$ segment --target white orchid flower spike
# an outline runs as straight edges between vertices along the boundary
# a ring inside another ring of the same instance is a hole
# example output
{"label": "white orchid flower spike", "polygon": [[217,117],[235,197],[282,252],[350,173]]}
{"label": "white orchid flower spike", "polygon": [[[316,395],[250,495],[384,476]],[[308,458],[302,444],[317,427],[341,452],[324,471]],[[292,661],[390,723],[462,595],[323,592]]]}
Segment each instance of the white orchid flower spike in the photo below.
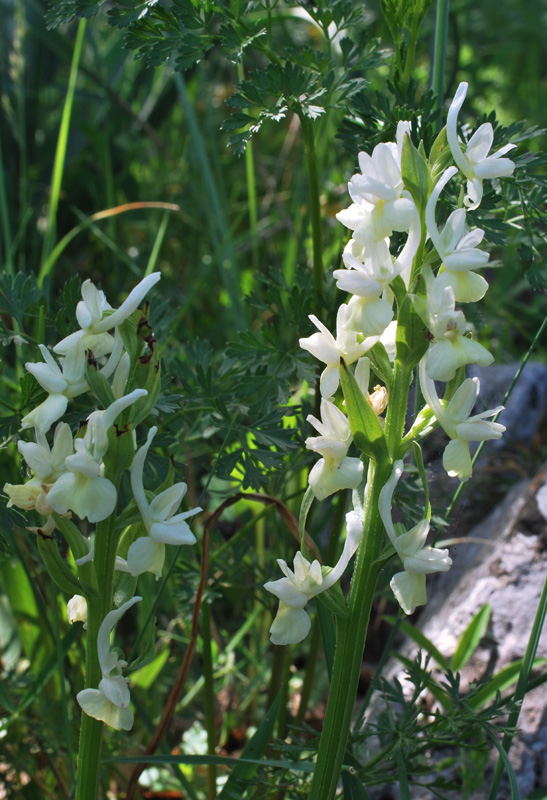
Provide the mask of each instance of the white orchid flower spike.
{"label": "white orchid flower spike", "polygon": [[119,620],[127,610],[143,598],[139,596],[135,596],[118,608],[108,613],[105,617],[99,629],[97,643],[98,657],[102,674],[102,678],[97,689],[90,688],[80,691],[77,695],[77,701],[85,713],[89,716],[104,722],[117,730],[130,730],[133,725],[134,716],[130,704],[130,693],[128,685],[128,679],[123,677],[121,673],[127,662],[120,660],[116,652],[110,649],[110,636],[111,632]]}
{"label": "white orchid flower spike", "polygon": [[110,353],[114,345],[114,338],[109,332],[130,317],[140,304],[151,287],[161,279],[161,273],[155,272],[145,277],[131,292],[118,309],[113,310],[102,291],[97,289],[91,280],[86,280],[82,286],[82,300],[78,304],[76,310],[77,320],[82,329],[71,334],[56,345],[54,349],[56,353],[65,354],[71,350],[76,341],[81,341],[86,349],[91,349],[96,357]]}
{"label": "white orchid flower spike", "polygon": [[456,302],[476,302],[482,298],[488,288],[487,281],[472,270],[485,266],[489,259],[489,254],[477,247],[483,240],[484,232],[481,228],[468,232],[466,228],[466,210],[461,207],[450,214],[441,233],[437,226],[435,216],[436,206],[442,191],[449,181],[457,172],[456,167],[449,167],[441,177],[433,190],[427,203],[425,216],[428,233],[442,261],[443,269],[436,277],[436,284],[443,289],[447,286],[452,286]]}
{"label": "white orchid flower spike", "polygon": [[430,524],[429,518],[423,519],[409,531],[404,531],[403,525],[394,525],[392,519],[392,501],[396,486],[404,471],[403,461],[395,461],[392,474],[380,493],[379,502],[379,512],[389,538],[398,555],[403,563],[404,571],[395,574],[390,583],[394,595],[405,613],[412,614],[417,606],[426,604],[427,600],[425,575],[440,571],[447,571],[452,563],[447,550],[425,546]]}
{"label": "white orchid flower spike", "polygon": [[468,82],[461,82],[458,88],[448,111],[446,129],[449,146],[455,163],[468,180],[467,187],[468,194],[464,200],[465,205],[472,209],[477,208],[480,204],[483,194],[483,180],[511,176],[516,165],[509,159],[502,157],[517,146],[509,143],[493,154],[488,155],[492,146],[494,137],[492,125],[488,122],[481,125],[468,141],[465,152],[463,152],[458,140],[457,127],[458,116],[466,96],[468,87]]}
{"label": "white orchid flower spike", "polygon": [[293,644],[302,641],[310,630],[311,622],[305,607],[310,599],[332,587],[340,578],[346,569],[351,558],[359,546],[363,531],[363,524],[356,511],[351,511],[346,516],[347,530],[345,543],[340,559],[334,568],[324,567],[316,560],[310,563],[299,551],[294,558],[294,572],[283,559],[276,560],[285,577],[265,584],[264,588],[275,595],[280,601],[278,611],[270,629],[271,641],[279,645]]}
{"label": "white orchid flower spike", "polygon": [[480,383],[478,378],[466,378],[446,405],[437,395],[434,382],[428,375],[424,361],[420,362],[420,382],[423,395],[428,405],[441,426],[451,439],[443,454],[443,465],[449,476],[459,478],[461,482],[468,480],[472,474],[472,462],[468,443],[499,439],[506,429],[501,423],[486,421],[488,417],[494,416],[503,410],[501,406],[470,416],[480,391]]}
{"label": "white orchid flower spike", "polygon": [[146,443],[136,452],[131,468],[131,484],[134,496],[148,534],[134,541],[129,548],[126,563],[121,558],[117,558],[117,568],[137,576],[147,571],[153,572],[158,580],[161,575],[165,558],[165,545],[191,545],[197,541],[186,520],[203,510],[199,507],[175,515],[187,490],[187,486],[184,482],[177,483],[157,495],[149,505],[144,489],[143,480],[144,463],[157,428],[153,427],[149,431]]}
{"label": "white orchid flower spike", "polygon": [[309,476],[309,484],[316,498],[321,500],[341,489],[348,488],[355,489],[362,480],[363,472],[363,463],[359,458],[346,456],[352,440],[349,422],[343,413],[330,401],[322,399],[321,404],[321,421],[309,414],[307,419],[321,435],[317,437],[309,437],[305,443],[308,448],[321,454],[323,458],[313,466]]}

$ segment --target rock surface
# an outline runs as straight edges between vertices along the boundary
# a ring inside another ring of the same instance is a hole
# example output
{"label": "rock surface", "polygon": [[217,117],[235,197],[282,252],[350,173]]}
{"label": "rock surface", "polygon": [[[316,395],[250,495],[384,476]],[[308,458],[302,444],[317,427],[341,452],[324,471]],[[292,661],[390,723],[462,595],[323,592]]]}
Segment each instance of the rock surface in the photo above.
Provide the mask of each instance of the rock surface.
{"label": "rock surface", "polygon": [[[532,479],[520,482],[497,508],[450,551],[454,562],[450,572],[439,576],[436,581],[428,580],[429,602],[416,624],[446,657],[452,656],[461,635],[474,615],[486,602],[493,607],[489,629],[470,661],[461,672],[463,690],[474,679],[495,674],[504,666],[523,657],[539,600],[547,574],[547,467]],[[522,799],[538,787],[547,787],[547,688],[544,684],[525,697],[519,720],[520,732],[514,741],[511,751],[511,761],[516,772]],[[397,800],[399,794],[396,787],[368,790],[371,800]],[[498,756],[493,752],[485,778],[485,790],[473,794],[473,800],[487,800],[490,776]],[[399,662],[392,661],[384,673],[388,678],[396,676],[404,682],[404,673]],[[411,800],[426,800],[435,796],[431,791],[411,787]],[[537,655],[547,657],[547,627],[543,630]],[[411,658],[416,654],[417,646],[407,641],[398,650]],[[371,705],[370,714],[377,714],[383,704],[378,696]],[[497,800],[509,800],[510,793],[503,783]],[[460,800],[461,793],[446,793],[448,800]]]}

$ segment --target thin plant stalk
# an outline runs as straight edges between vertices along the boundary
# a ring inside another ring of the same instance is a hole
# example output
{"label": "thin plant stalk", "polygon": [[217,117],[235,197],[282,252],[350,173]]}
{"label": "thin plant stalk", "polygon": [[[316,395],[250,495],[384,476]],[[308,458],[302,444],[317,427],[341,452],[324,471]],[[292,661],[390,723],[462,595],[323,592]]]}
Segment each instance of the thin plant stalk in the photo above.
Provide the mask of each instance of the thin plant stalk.
{"label": "thin plant stalk", "polygon": [[[65,162],[70,125],[79,64],[82,51],[86,26],[86,19],[82,18],[79,23],[76,36],[68,84],[57,142],[52,177],[48,212],[47,225],[43,248],[43,261],[47,258],[51,252],[56,236],[56,220]],[[40,272],[38,280],[39,285],[42,286],[43,276]]]}
{"label": "thin plant stalk", "polygon": [[13,277],[15,273],[14,265],[12,255],[12,245],[11,230],[9,212],[9,208],[7,200],[5,178],[4,163],[2,155],[1,140],[0,138],[0,223],[4,247],[4,262],[6,271]]}
{"label": "thin plant stalk", "polygon": [[155,270],[161,248],[165,235],[169,218],[169,215],[166,209],[162,217],[154,243],[144,275],[144,277],[148,276]]}
{"label": "thin plant stalk", "polygon": [[[247,194],[247,202],[249,217],[249,229],[252,245],[253,266],[256,270],[259,266],[258,249],[257,224],[258,220],[255,171],[254,162],[253,143],[250,139],[245,150],[245,163]],[[237,74],[239,82],[244,80],[244,69],[241,60],[237,65]]]}
{"label": "thin plant stalk", "polygon": [[[212,639],[211,634],[211,602],[206,600],[202,606],[201,628],[202,642],[202,664],[204,679],[204,701],[205,723],[207,738],[208,753],[213,757],[216,753],[216,742],[215,699],[213,671]],[[207,800],[216,800],[216,782],[217,774],[216,765],[212,763],[207,767]]]}
{"label": "thin plant stalk", "polygon": [[433,64],[431,81],[431,85],[435,98],[435,106],[437,110],[437,125],[440,130],[442,119],[442,112],[444,100],[444,79],[446,60],[448,33],[449,5],[449,0],[437,0],[436,7],[436,17],[434,43]]}
{"label": "thin plant stalk", "polygon": [[316,306],[319,307],[323,292],[324,271],[323,264],[323,243],[321,219],[320,192],[317,164],[315,154],[315,145],[312,122],[306,117],[302,115],[300,117],[305,153],[309,187],[309,198],[311,218],[313,258],[313,276],[316,301]]}

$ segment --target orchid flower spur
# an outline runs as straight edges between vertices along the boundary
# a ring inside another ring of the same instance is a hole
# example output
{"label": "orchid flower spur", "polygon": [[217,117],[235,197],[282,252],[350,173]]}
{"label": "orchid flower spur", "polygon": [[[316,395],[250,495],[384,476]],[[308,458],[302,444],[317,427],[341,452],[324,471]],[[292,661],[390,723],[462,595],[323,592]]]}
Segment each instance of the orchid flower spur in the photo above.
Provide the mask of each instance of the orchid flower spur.
{"label": "orchid flower spur", "polygon": [[354,204],[336,215],[337,219],[354,232],[353,237],[359,243],[365,246],[369,246],[390,236],[394,230],[404,231],[409,229],[417,213],[415,205],[409,193],[405,191],[401,174],[401,155],[404,136],[409,130],[410,122],[399,122],[397,130],[397,143],[380,143],[375,147],[371,156],[364,152],[359,153],[358,157],[361,174],[354,175],[348,184],[348,189]]}
{"label": "orchid flower spur", "polygon": [[426,267],[423,271],[427,289],[427,300],[417,296],[412,297],[414,306],[432,335],[432,340],[425,357],[427,372],[432,380],[448,381],[454,376],[457,369],[468,364],[476,363],[482,366],[489,366],[494,360],[493,356],[479,343],[465,336],[467,325],[462,311],[456,310],[453,287],[439,285],[434,278],[430,268]]}
{"label": "orchid flower spur", "polygon": [[117,494],[114,484],[103,476],[102,460],[108,449],[108,431],[122,411],[147,394],[145,389],[137,389],[126,396],[114,401],[106,410],[94,412],[89,416],[85,436],[74,440],[74,448],[76,452],[65,459],[66,472],[61,475],[49,491],[47,499],[49,506],[60,514],[65,514],[70,509],[82,519],[86,518],[91,522],[99,522],[110,516],[116,506]]}
{"label": "orchid flower spur", "polygon": [[478,378],[467,378],[456,391],[450,401],[446,404],[438,397],[433,380],[428,376],[423,360],[420,365],[420,382],[423,395],[432,412],[451,440],[443,452],[443,465],[449,476],[459,478],[461,482],[468,480],[472,474],[472,462],[469,449],[469,442],[476,442],[500,439],[506,427],[499,423],[486,421],[488,417],[494,416],[503,410],[501,406],[470,416],[480,391],[480,383]]}
{"label": "orchid flower spur", "polygon": [[82,329],[71,334],[56,345],[54,349],[56,353],[65,354],[69,352],[77,341],[81,341],[85,349],[91,349],[96,357],[111,353],[114,343],[114,338],[109,332],[130,317],[140,304],[151,287],[160,280],[161,273],[155,272],[145,277],[131,292],[118,309],[113,310],[102,291],[97,289],[91,280],[86,280],[82,286],[82,299],[78,304],[76,310],[76,318]]}
{"label": "orchid flower spur", "polygon": [[404,471],[403,461],[396,461],[391,476],[380,492],[379,501],[379,512],[387,534],[392,544],[403,563],[404,571],[395,574],[390,583],[393,593],[405,613],[412,614],[418,605],[424,605],[427,601],[425,575],[439,571],[448,571],[452,563],[447,550],[425,546],[430,524],[429,518],[423,519],[409,531],[404,531],[403,526],[393,524],[391,511],[393,495],[397,484]]}
{"label": "orchid flower spur", "polygon": [[175,515],[175,513],[187,491],[187,486],[184,482],[177,483],[157,495],[149,505],[143,485],[143,476],[144,464],[149,448],[158,429],[154,427],[149,431],[146,443],[136,452],[131,469],[131,484],[134,497],[142,517],[148,536],[141,537],[130,545],[126,563],[121,558],[117,558],[117,568],[123,571],[127,571],[136,576],[148,571],[152,572],[158,580],[161,575],[165,558],[165,545],[191,545],[197,541],[185,520],[203,510],[199,507]]}
{"label": "orchid flower spur", "polygon": [[305,443],[308,448],[324,456],[312,469],[309,475],[309,484],[313,493],[318,500],[322,500],[340,489],[348,488],[355,489],[361,481],[363,474],[363,462],[358,458],[346,456],[352,440],[349,422],[343,413],[330,401],[321,399],[321,421],[309,414],[307,419],[316,429],[320,433],[320,437],[309,437]]}
{"label": "orchid flower spur", "polygon": [[326,365],[320,380],[320,388],[322,397],[329,398],[336,392],[339,384],[339,370],[340,358],[343,358],[346,364],[352,364],[378,341],[378,337],[370,337],[359,343],[356,332],[348,329],[347,324],[349,317],[348,306],[343,304],[339,307],[337,315],[337,334],[336,339],[319,319],[313,315],[308,316],[320,332],[299,340],[300,347],[308,351]]}
{"label": "orchid flower spur", "polygon": [[110,649],[110,635],[113,628],[129,608],[143,599],[139,596],[135,596],[118,608],[111,611],[106,615],[99,629],[97,641],[98,658],[102,674],[102,678],[97,689],[90,688],[80,691],[77,695],[77,701],[85,713],[89,716],[104,722],[117,730],[130,730],[133,725],[134,716],[130,704],[130,693],[128,685],[128,679],[123,677],[121,673],[127,662],[120,660],[116,652]]}
{"label": "orchid flower spur", "polygon": [[482,299],[488,287],[487,281],[472,270],[483,266],[488,262],[489,254],[477,248],[484,236],[484,232],[481,228],[466,233],[466,209],[460,208],[451,213],[441,233],[438,229],[435,218],[436,205],[442,191],[449,181],[457,172],[456,167],[449,167],[441,177],[433,190],[427,203],[425,215],[427,228],[432,241],[441,259],[443,270],[436,276],[436,284],[442,288],[452,286],[456,302],[475,302]]}
{"label": "orchid flower spur", "polygon": [[468,141],[465,153],[461,148],[458,140],[457,127],[458,116],[466,96],[468,87],[467,82],[461,82],[454,97],[448,112],[446,130],[449,147],[455,163],[467,179],[467,195],[464,201],[465,205],[472,209],[477,208],[480,204],[483,194],[483,180],[511,176],[516,165],[509,159],[502,157],[517,146],[513,144],[507,144],[492,155],[488,155],[492,146],[494,137],[492,125],[488,122],[481,125]]}
{"label": "orchid flower spur", "polygon": [[294,572],[283,559],[276,560],[285,577],[265,584],[264,588],[275,595],[280,601],[278,611],[270,629],[271,641],[278,645],[294,644],[303,640],[310,630],[311,622],[305,607],[310,599],[332,587],[344,573],[352,556],[358,548],[363,532],[363,525],[357,513],[353,511],[346,515],[347,530],[345,543],[340,559],[334,568],[324,567],[316,560],[310,563],[299,551],[294,558]]}

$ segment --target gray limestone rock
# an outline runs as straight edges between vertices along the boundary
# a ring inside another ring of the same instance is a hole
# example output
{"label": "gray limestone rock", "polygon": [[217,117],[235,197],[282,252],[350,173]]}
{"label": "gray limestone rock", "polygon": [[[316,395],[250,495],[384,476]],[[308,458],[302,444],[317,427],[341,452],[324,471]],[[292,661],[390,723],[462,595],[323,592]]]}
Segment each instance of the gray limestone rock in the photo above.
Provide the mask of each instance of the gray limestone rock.
{"label": "gray limestone rock", "polygon": [[[459,638],[472,618],[485,603],[491,604],[492,614],[488,632],[462,672],[462,689],[475,679],[497,673],[504,666],[523,657],[539,600],[547,574],[547,468],[543,468],[535,478],[520,482],[486,519],[481,521],[458,545],[450,548],[454,563],[450,572],[428,579],[428,604],[415,624],[447,658],[454,653]],[[511,748],[511,761],[516,772],[522,799],[539,787],[547,787],[547,687],[543,684],[525,697],[519,720],[520,731]],[[398,789],[387,788],[369,791],[370,800],[398,800]],[[497,757],[493,752],[485,777],[485,790],[473,794],[473,800],[487,800],[490,776]],[[404,673],[399,662],[394,661],[388,665],[386,675],[404,680]],[[435,796],[431,791],[411,788],[411,800],[427,800]],[[375,717],[384,706],[378,695],[370,706],[369,719]],[[540,638],[538,656],[547,657],[547,627]],[[413,657],[418,649],[414,643],[407,641],[400,649],[406,656]],[[497,800],[508,800],[510,791],[502,786]],[[461,794],[447,794],[448,800],[460,800]]]}

